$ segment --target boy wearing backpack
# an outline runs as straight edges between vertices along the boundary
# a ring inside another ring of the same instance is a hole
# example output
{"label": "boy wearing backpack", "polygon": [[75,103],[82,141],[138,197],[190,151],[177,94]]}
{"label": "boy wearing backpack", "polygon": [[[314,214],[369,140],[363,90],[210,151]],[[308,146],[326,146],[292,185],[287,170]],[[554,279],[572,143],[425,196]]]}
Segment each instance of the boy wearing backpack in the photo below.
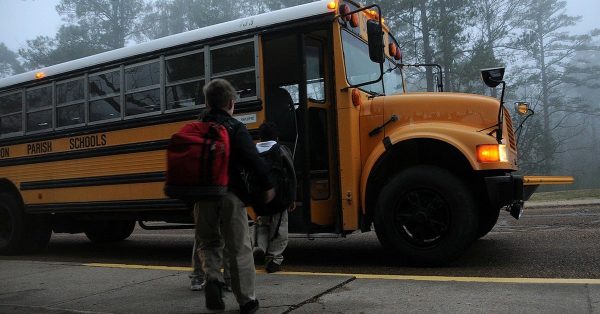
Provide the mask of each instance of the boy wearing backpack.
{"label": "boy wearing backpack", "polygon": [[216,176],[228,175],[226,190],[222,195],[197,200],[194,207],[194,214],[196,226],[195,233],[200,258],[207,281],[204,289],[207,308],[214,310],[223,310],[225,306],[222,295],[223,277],[220,270],[223,256],[223,249],[226,245],[225,257],[229,261],[233,291],[240,308],[240,313],[255,313],[260,306],[255,295],[255,270],[248,228],[247,213],[242,199],[247,199],[245,182],[242,177],[242,172],[250,170],[258,174],[257,184],[260,188],[265,202],[269,202],[273,199],[275,192],[268,176],[268,167],[259,156],[249,133],[244,124],[232,117],[236,95],[235,89],[224,79],[214,79],[203,88],[208,112],[202,121],[225,126],[228,134],[229,156],[226,174],[221,173]]}
{"label": "boy wearing backpack", "polygon": [[255,210],[259,215],[256,220],[255,231],[256,246],[253,251],[256,265],[266,263],[265,269],[269,273],[280,271],[283,260],[283,253],[288,243],[288,211],[295,209],[296,181],[292,154],[286,146],[277,143],[278,133],[275,124],[271,122],[264,122],[259,129],[261,142],[257,143],[256,147],[260,155],[271,168],[269,175],[276,188],[276,196],[272,203],[272,208],[262,209],[266,214],[260,215],[261,210],[255,204]]}

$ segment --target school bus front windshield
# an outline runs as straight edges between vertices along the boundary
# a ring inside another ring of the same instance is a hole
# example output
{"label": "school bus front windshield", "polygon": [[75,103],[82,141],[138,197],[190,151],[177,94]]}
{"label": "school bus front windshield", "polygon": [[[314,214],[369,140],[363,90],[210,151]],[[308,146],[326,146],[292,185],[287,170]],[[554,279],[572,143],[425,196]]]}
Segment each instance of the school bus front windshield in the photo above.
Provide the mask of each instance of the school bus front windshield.
{"label": "school bus front windshield", "polygon": [[[356,35],[346,30],[342,30],[342,38],[347,80],[350,85],[357,85],[361,83],[376,80],[380,77],[381,73],[379,64],[371,61],[369,57],[369,49],[367,44]],[[392,62],[387,57],[384,66],[384,73],[383,80],[360,87],[365,91],[371,94],[398,94],[403,92],[402,76],[401,69]]]}

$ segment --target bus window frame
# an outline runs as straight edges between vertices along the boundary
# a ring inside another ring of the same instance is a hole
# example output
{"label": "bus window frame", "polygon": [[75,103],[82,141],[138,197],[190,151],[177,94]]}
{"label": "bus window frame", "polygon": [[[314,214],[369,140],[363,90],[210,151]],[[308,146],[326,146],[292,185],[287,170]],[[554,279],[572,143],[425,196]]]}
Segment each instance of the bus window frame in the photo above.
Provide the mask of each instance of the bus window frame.
{"label": "bus window frame", "polygon": [[[176,112],[185,111],[193,109],[202,109],[206,108],[205,100],[202,104],[195,105],[188,107],[183,107],[171,109],[167,109],[167,89],[174,86],[192,83],[202,81],[205,83],[199,88],[202,88],[206,84],[208,75],[207,74],[207,63],[209,50],[209,46],[207,44],[201,48],[197,49],[176,54],[168,55],[164,55],[164,84],[164,113],[169,113]],[[203,54],[204,62],[203,66],[204,70],[204,76],[199,77],[171,82],[167,81],[167,77],[166,62],[169,60],[196,54],[201,52]],[[197,99],[199,96],[199,92],[196,95]]]}
{"label": "bus window frame", "polygon": [[[256,100],[260,99],[260,73],[259,69],[260,65],[259,54],[259,44],[258,35],[256,34],[251,37],[235,41],[212,46],[208,45],[208,57],[205,62],[205,72],[206,82],[210,82],[211,80],[224,77],[231,75],[251,72],[253,70],[255,79],[256,95],[254,96],[242,98],[238,97],[236,100],[237,103]],[[212,56],[211,51],[228,47],[248,43],[250,42],[254,44],[254,67],[247,67],[224,72],[219,72],[217,76],[212,73]]]}
{"label": "bus window frame", "polygon": [[[164,113],[164,100],[163,102],[164,94],[164,55],[161,55],[157,58],[155,58],[141,62],[129,64],[124,64],[122,76],[122,86],[125,86],[121,92],[122,96],[122,101],[121,106],[122,110],[121,115],[124,121],[136,118],[157,115]],[[126,89],[127,82],[126,73],[127,69],[142,66],[153,63],[158,63],[159,67],[159,81],[157,84],[140,87],[129,90]],[[127,96],[130,95],[157,89],[159,90],[159,109],[154,111],[137,114],[129,115],[126,114],[127,107],[126,102]]]}
{"label": "bus window frame", "polygon": [[25,108],[26,110],[25,103],[25,94],[24,89],[20,88],[20,89],[9,90],[0,94],[0,97],[6,96],[12,94],[21,93],[21,107],[20,111],[0,115],[0,118],[13,115],[21,114],[21,130],[16,132],[6,133],[7,134],[0,133],[0,138],[6,138],[18,136],[21,136],[25,134]]}
{"label": "bus window frame", "polygon": [[[318,57],[319,61],[319,70],[322,77],[320,79],[323,81],[316,81],[323,84],[323,99],[315,99],[308,96],[308,86],[313,83],[307,78],[306,82],[307,96],[307,100],[310,102],[320,104],[326,104],[328,100],[327,93],[328,84],[327,82],[325,65],[326,63],[325,59],[326,43],[318,38],[307,36],[305,39],[305,45],[304,49],[310,45],[306,42],[312,42],[318,44],[319,53]],[[308,73],[308,61],[306,62],[307,71]],[[308,53],[305,53],[307,60],[308,60]]]}
{"label": "bus window frame", "polygon": [[[240,73],[250,73],[255,82],[255,95],[237,99],[237,103],[250,102],[260,100],[261,94],[261,65],[259,51],[259,34],[254,34],[248,37],[229,42],[225,42],[212,46],[208,42],[201,46],[196,46],[191,50],[183,51],[170,55],[166,51],[140,62],[127,63],[127,60],[116,63],[97,71],[92,70],[84,70],[73,76],[67,76],[61,81],[61,77],[42,83],[33,81],[27,86],[11,90],[2,91],[2,96],[21,93],[21,104],[20,111],[3,115],[2,117],[21,114],[21,131],[1,134],[0,139],[61,131],[67,129],[83,129],[103,124],[112,123],[151,116],[174,113],[182,111],[198,110],[206,107],[205,103],[194,106],[166,110],[166,91],[167,87],[185,83],[189,83],[203,80],[205,84],[212,79]],[[211,72],[212,62],[211,51],[252,42],[254,56],[252,66],[215,74]],[[168,84],[166,77],[166,60],[200,52],[204,54],[204,76],[188,80],[183,80]],[[126,116],[126,106],[125,102],[127,95],[157,89],[159,90],[160,100],[160,110],[133,115]],[[159,62],[159,83],[130,90],[126,90],[126,69],[153,63]],[[91,121],[91,105],[96,101],[111,98],[119,99],[119,114],[113,118],[95,121]],[[57,85],[83,79],[84,84],[84,99],[58,104]],[[104,95],[91,95],[90,83],[93,78],[108,73],[112,73],[119,78],[119,91],[108,93]],[[57,113],[58,109],[83,103],[85,116],[83,122],[71,125],[57,127],[58,121]],[[51,86],[51,101],[48,105],[28,111],[27,92],[48,87]],[[28,131],[27,125],[29,114],[50,110],[52,126],[42,130]]]}
{"label": "bus window frame", "polygon": [[[375,84],[381,84],[381,88],[382,94],[385,92],[385,88],[383,80],[383,75],[380,79],[369,84],[362,84],[365,82],[358,84],[353,84],[349,81],[348,76],[348,66],[346,60],[346,51],[344,43],[344,36],[340,33],[340,35],[342,46],[342,50],[343,60],[345,75],[345,80],[347,84],[350,88],[357,88],[366,93],[371,95],[379,92],[365,89],[365,87]],[[368,50],[368,43],[364,41],[361,37],[352,31],[346,29],[346,28],[342,27],[339,32],[345,32],[350,36],[352,36],[363,43],[364,43]],[[367,59],[368,62],[372,62],[379,66],[379,64],[374,62],[369,59]]]}
{"label": "bus window frame", "polygon": [[[54,105],[55,111],[55,119],[56,123],[55,126],[55,130],[62,130],[72,128],[79,127],[87,125],[88,121],[88,74],[84,72],[84,75],[80,76],[59,81],[55,81],[54,101],[57,103]],[[78,80],[83,79],[83,97],[81,100],[71,101],[64,103],[58,104],[58,85]],[[83,122],[76,124],[64,126],[58,126],[58,109],[78,104],[82,104],[84,108],[84,116]]]}
{"label": "bus window frame", "polygon": [[[87,73],[88,87],[88,92],[86,96],[88,105],[86,108],[87,117],[86,115],[87,126],[91,126],[106,123],[114,122],[123,120],[124,112],[124,90],[125,86],[124,79],[124,65],[120,64],[119,66],[106,70],[91,73]],[[114,93],[108,94],[92,98],[89,92],[89,77],[92,76],[100,75],[112,72],[119,72],[119,93]],[[106,119],[97,121],[91,121],[90,117],[91,113],[90,106],[92,102],[103,99],[116,97],[117,96],[119,97],[120,107],[120,113],[118,117],[110,119]]]}
{"label": "bus window frame", "polygon": [[[55,116],[56,112],[55,99],[55,81],[44,84],[31,86],[24,89],[24,106],[25,112],[24,117],[24,123],[23,128],[26,135],[45,133],[51,132],[55,130]],[[45,88],[50,86],[51,94],[51,100],[50,105],[48,105],[30,110],[29,111],[27,100],[27,92],[39,89]],[[41,130],[31,131],[28,130],[28,120],[29,114],[39,112],[46,111],[50,109],[52,118],[50,127]]]}

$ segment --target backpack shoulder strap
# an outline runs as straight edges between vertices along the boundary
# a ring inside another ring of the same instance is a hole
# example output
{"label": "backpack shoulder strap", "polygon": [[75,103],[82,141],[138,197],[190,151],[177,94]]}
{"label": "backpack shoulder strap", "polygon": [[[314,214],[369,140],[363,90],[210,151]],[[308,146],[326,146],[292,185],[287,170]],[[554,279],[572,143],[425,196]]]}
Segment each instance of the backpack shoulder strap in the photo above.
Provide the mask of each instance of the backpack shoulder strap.
{"label": "backpack shoulder strap", "polygon": [[291,153],[289,149],[284,145],[279,145],[278,143],[279,147],[279,151],[282,159],[286,166],[290,168],[294,182],[296,182],[296,176],[294,166],[294,161]]}

